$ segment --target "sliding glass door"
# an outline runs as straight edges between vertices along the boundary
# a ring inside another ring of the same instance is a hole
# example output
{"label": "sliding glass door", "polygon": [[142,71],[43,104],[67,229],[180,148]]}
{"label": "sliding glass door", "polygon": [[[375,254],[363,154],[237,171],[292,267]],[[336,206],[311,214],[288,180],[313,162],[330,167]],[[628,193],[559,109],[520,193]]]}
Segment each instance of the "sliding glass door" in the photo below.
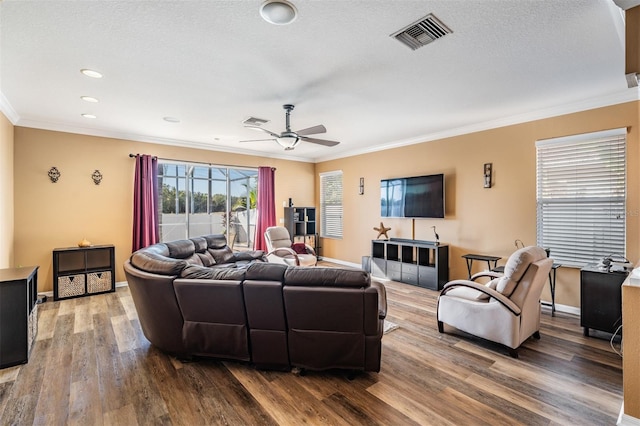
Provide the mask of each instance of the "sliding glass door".
{"label": "sliding glass door", "polygon": [[171,162],[159,162],[160,214],[160,227],[161,241],[168,241],[210,234],[225,234],[229,245],[234,249],[252,248],[255,229],[255,221],[257,182],[257,169],[239,168],[193,164],[182,164]]}

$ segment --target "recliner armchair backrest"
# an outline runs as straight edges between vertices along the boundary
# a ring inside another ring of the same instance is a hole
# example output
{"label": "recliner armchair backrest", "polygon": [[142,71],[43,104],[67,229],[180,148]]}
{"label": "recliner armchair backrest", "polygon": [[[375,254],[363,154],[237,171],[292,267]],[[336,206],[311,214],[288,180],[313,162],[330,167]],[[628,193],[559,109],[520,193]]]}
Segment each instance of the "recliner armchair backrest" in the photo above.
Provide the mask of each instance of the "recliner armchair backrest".
{"label": "recliner armchair backrest", "polygon": [[291,238],[287,228],[280,226],[275,226],[273,227],[268,227],[265,231],[265,240],[267,244],[268,251],[272,251],[279,248],[290,248],[292,244]]}
{"label": "recliner armchair backrest", "polygon": [[545,250],[536,246],[530,246],[518,250],[511,255],[506,263],[503,276],[497,281],[496,290],[505,296],[511,298],[512,294],[526,275],[530,265],[539,260],[548,258]]}

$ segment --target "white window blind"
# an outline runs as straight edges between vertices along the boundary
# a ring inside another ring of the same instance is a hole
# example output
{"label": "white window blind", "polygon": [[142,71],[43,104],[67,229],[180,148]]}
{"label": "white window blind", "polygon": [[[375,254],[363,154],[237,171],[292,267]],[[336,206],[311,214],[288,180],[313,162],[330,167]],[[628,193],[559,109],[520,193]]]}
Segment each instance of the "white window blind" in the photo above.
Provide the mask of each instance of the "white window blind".
{"label": "white window blind", "polygon": [[342,238],[343,234],[343,208],[342,199],[343,190],[342,171],[333,171],[320,174],[320,196],[321,230],[321,236],[331,238]]}
{"label": "white window blind", "polygon": [[551,256],[555,261],[572,266],[583,266],[589,263],[596,263],[600,258],[613,254],[625,255],[626,227],[626,128],[607,131],[539,141],[536,143],[537,157],[537,245],[550,249]]}

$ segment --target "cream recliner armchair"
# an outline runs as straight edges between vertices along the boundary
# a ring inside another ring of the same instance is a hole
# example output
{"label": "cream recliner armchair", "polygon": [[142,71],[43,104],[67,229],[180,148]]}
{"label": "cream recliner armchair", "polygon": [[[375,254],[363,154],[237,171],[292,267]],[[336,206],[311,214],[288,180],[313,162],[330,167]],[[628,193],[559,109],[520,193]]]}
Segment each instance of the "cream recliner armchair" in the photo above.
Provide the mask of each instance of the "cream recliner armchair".
{"label": "cream recliner armchair", "polygon": [[[444,332],[443,322],[470,334],[507,346],[511,356],[517,358],[517,348],[530,337],[539,338],[541,308],[540,303],[540,296],[553,262],[542,247],[529,246],[518,250],[510,256],[505,266],[504,273],[484,272],[476,274],[469,280],[454,280],[445,285],[438,299],[437,318],[439,332]],[[485,284],[474,282],[480,277],[489,277],[493,279]]]}
{"label": "cream recliner armchair", "polygon": [[268,251],[267,256],[268,261],[274,263],[282,263],[291,266],[315,266],[317,263],[317,257],[313,248],[307,244],[304,244],[304,249],[297,253],[292,247],[292,243],[290,235],[286,227],[278,226],[274,226],[266,228],[264,236]]}

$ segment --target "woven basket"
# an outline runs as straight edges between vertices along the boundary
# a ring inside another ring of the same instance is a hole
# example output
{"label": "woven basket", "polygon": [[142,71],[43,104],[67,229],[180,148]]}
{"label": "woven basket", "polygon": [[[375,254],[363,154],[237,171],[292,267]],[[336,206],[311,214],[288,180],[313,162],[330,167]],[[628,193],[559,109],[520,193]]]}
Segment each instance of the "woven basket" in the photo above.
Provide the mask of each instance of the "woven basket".
{"label": "woven basket", "polygon": [[85,294],[85,275],[83,274],[76,275],[64,276],[58,278],[58,297],[61,298],[71,297]]}
{"label": "woven basket", "polygon": [[110,271],[106,271],[102,272],[92,273],[87,274],[88,280],[88,293],[93,293],[109,291],[112,289],[112,279]]}

